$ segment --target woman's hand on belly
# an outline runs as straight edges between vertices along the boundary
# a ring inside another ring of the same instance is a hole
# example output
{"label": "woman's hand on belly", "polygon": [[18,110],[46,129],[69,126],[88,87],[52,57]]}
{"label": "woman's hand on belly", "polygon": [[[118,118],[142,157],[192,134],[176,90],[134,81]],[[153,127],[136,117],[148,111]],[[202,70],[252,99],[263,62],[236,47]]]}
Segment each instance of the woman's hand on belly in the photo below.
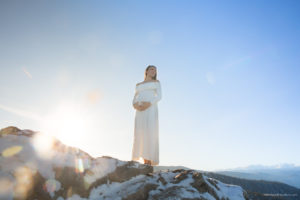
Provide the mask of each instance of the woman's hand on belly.
{"label": "woman's hand on belly", "polygon": [[133,107],[137,110],[141,110],[142,109],[142,105],[144,104],[137,102],[134,104],[133,103]]}
{"label": "woman's hand on belly", "polygon": [[134,104],[134,108],[140,111],[144,111],[145,110],[152,105],[150,104],[152,103],[143,101],[141,103],[141,105],[140,105],[137,103]]}
{"label": "woman's hand on belly", "polygon": [[149,102],[142,102],[142,111],[145,110],[151,106],[151,103]]}

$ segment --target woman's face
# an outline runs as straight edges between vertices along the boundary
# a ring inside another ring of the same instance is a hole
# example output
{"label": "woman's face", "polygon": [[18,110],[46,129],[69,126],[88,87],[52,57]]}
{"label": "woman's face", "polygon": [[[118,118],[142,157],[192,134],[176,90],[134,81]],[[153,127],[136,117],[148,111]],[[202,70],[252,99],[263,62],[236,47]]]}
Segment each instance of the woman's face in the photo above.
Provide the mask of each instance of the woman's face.
{"label": "woman's face", "polygon": [[156,68],[154,67],[150,67],[147,72],[147,76],[154,77],[156,74]]}

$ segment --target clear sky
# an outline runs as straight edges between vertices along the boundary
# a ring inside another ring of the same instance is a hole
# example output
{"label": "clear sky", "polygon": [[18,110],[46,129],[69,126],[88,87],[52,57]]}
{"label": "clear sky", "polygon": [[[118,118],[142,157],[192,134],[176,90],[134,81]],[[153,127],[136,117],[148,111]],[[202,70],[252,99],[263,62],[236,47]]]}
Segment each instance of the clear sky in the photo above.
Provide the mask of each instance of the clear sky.
{"label": "clear sky", "polygon": [[24,129],[49,132],[69,145],[77,146],[96,157],[106,155],[123,160],[131,160],[135,111],[132,105],[135,83],[143,81],[145,68],[150,64],[157,65],[157,78],[162,83],[162,100],[158,103],[159,113],[159,123],[160,165],[183,165],[194,169],[213,170],[259,164],[270,165],[289,163],[300,165],[300,37],[300,1],[189,1],[73,1],[0,1],[0,129],[12,125]]}

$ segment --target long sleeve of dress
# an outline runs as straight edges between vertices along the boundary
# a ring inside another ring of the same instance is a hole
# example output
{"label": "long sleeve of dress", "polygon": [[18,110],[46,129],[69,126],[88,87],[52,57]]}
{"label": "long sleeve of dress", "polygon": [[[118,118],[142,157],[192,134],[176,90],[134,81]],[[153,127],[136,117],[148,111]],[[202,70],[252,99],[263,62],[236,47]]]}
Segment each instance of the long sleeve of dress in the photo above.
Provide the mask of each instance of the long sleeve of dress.
{"label": "long sleeve of dress", "polygon": [[132,105],[136,103],[137,102],[137,98],[138,94],[137,87],[135,87],[134,97],[132,101]]}
{"label": "long sleeve of dress", "polygon": [[156,103],[160,100],[161,100],[162,96],[161,87],[160,82],[158,82],[156,90],[156,96],[155,97],[151,102],[152,105]]}

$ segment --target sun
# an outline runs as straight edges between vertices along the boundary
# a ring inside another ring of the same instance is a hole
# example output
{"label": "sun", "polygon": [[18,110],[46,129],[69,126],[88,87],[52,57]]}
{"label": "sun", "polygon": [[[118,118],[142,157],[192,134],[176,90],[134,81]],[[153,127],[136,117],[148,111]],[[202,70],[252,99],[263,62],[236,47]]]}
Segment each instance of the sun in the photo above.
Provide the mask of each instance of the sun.
{"label": "sun", "polygon": [[58,139],[65,144],[70,146],[79,147],[82,143],[82,138],[85,137],[85,133],[90,130],[90,123],[89,116],[84,106],[78,103],[70,102],[62,102],[45,117],[42,122],[42,132],[49,135],[53,136]]}

